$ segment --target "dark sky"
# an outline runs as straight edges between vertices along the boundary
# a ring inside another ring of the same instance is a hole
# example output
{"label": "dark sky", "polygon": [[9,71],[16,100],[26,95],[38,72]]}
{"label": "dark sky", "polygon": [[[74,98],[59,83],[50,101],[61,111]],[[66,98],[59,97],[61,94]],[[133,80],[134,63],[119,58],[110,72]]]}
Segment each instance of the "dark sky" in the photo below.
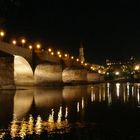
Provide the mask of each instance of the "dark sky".
{"label": "dark sky", "polygon": [[78,50],[80,46],[80,42],[83,41],[84,46],[85,50],[85,56],[87,61],[95,63],[104,63],[106,58],[113,59],[125,59],[134,56],[138,59],[140,59],[140,3],[138,3],[134,0],[130,2],[127,0],[107,1],[109,0],[95,0],[88,2],[88,0],[83,1],[75,0],[32,0],[0,0],[0,11],[1,15],[0,26],[5,28],[9,37],[16,36],[18,37],[23,36],[27,37],[31,42],[37,41],[41,41],[46,46],[52,45],[57,49],[61,49],[72,54],[78,55]]}

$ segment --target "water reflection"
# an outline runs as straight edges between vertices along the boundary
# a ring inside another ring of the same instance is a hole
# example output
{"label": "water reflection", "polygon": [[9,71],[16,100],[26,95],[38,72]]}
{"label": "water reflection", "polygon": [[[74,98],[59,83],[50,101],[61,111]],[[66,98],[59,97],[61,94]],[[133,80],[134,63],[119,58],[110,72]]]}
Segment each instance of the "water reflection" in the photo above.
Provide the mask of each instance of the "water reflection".
{"label": "water reflection", "polygon": [[[28,135],[36,134],[37,135],[41,135],[42,132],[53,133],[59,131],[62,133],[68,132],[73,123],[74,124],[78,122],[82,123],[93,122],[97,123],[100,122],[104,123],[109,120],[114,119],[111,118],[117,119],[117,115],[121,112],[121,113],[125,110],[129,112],[125,112],[127,116],[131,115],[131,110],[136,112],[140,105],[140,84],[134,83],[103,83],[103,84],[83,86],[66,86],[62,88],[43,88],[45,89],[33,88],[28,90],[6,91],[0,91],[0,106],[2,106],[9,111],[3,113],[3,109],[0,107],[0,119],[1,127],[6,128],[10,132],[11,138],[19,137],[23,139]],[[106,112],[112,110],[119,111],[116,116]],[[123,117],[125,116],[126,119],[125,113]]]}
{"label": "water reflection", "polygon": [[47,114],[48,117],[49,112],[50,114],[51,109],[55,109],[55,112],[58,112],[61,105],[63,101],[62,96],[62,89],[60,88],[50,88],[46,89],[35,89],[34,92],[34,106],[33,110],[35,111],[35,115],[40,115],[44,118],[42,119],[45,119]]}
{"label": "water reflection", "polygon": [[10,91],[12,90],[0,90],[0,127],[8,127],[9,123],[9,120],[12,120],[13,114],[13,109],[14,103],[13,99],[15,94],[15,91],[14,90]]}
{"label": "water reflection", "polygon": [[[105,84],[101,84],[93,86],[68,86],[61,88],[56,89],[50,88],[43,89],[21,90],[17,90],[14,97],[13,108],[13,113],[16,114],[16,118],[21,121],[22,119],[28,117],[30,113],[34,116],[40,115],[44,119],[49,118],[49,116],[53,117],[54,121],[60,121],[60,120],[65,118],[66,117],[70,119],[75,117],[77,118],[75,114],[79,113],[77,112],[82,112],[82,110],[87,110],[87,107],[92,107],[96,104],[102,103],[107,106],[105,107],[109,107],[110,105],[123,103],[124,105],[127,104],[131,105],[132,104],[136,106],[140,105],[140,89],[139,84],[132,84],[128,83],[124,84],[116,83],[107,83]],[[87,114],[82,114],[85,115]]]}
{"label": "water reflection", "polygon": [[34,97],[34,93],[33,90],[16,90],[14,98],[14,107],[13,111],[15,116],[16,114],[16,118],[21,121],[26,115],[29,111],[31,108],[33,104]]}

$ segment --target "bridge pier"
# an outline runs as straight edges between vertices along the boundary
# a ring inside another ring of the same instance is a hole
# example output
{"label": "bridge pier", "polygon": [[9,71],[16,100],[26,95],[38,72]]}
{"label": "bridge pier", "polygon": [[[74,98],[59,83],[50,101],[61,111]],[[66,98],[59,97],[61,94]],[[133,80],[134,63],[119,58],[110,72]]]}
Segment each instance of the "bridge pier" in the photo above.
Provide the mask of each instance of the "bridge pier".
{"label": "bridge pier", "polygon": [[36,67],[34,75],[35,85],[41,85],[39,86],[50,85],[57,85],[62,84],[62,66],[59,64],[43,63],[45,64],[40,64],[36,66],[38,67]]}
{"label": "bridge pier", "polygon": [[0,89],[15,89],[14,76],[14,58],[13,56],[6,53],[0,52]]}
{"label": "bridge pier", "polygon": [[87,72],[87,82],[91,83],[94,82],[99,82],[100,80],[100,74],[93,72]]}
{"label": "bridge pier", "polygon": [[87,70],[79,68],[67,68],[63,70],[62,77],[64,83],[86,83],[87,81]]}

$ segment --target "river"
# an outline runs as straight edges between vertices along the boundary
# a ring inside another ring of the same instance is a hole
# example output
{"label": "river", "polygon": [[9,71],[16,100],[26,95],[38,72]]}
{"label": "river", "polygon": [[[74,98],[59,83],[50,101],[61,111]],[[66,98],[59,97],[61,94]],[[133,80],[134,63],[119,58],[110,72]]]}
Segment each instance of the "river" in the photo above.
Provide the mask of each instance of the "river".
{"label": "river", "polygon": [[140,83],[130,83],[105,83],[90,85],[81,85],[58,87],[54,87],[38,88],[32,87],[24,88],[16,90],[0,90],[0,139],[36,139],[34,140],[42,139],[40,140],[47,139],[97,139],[106,140],[125,139],[140,139]]}

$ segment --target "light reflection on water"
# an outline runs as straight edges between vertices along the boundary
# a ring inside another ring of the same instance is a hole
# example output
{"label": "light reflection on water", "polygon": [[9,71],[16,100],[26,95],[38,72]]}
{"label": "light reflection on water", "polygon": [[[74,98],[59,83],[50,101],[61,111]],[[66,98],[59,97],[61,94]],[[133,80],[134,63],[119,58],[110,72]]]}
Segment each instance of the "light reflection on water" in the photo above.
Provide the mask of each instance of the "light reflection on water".
{"label": "light reflection on water", "polygon": [[[63,133],[68,132],[72,124],[79,122],[82,124],[87,123],[103,123],[101,124],[112,122],[110,123],[115,123],[119,122],[119,117],[122,122],[126,121],[126,117],[132,116],[130,120],[138,118],[139,114],[140,100],[140,84],[134,83],[103,83],[103,84],[83,86],[66,86],[62,88],[34,88],[26,90],[7,91],[0,91],[0,122],[1,130],[5,129],[10,132],[11,138],[18,137],[24,138],[27,135],[35,134],[40,135],[44,130],[48,133],[54,133],[59,130]],[[3,133],[1,133],[2,138]],[[112,114],[115,113],[115,115]],[[134,113],[134,115],[131,114]]]}

